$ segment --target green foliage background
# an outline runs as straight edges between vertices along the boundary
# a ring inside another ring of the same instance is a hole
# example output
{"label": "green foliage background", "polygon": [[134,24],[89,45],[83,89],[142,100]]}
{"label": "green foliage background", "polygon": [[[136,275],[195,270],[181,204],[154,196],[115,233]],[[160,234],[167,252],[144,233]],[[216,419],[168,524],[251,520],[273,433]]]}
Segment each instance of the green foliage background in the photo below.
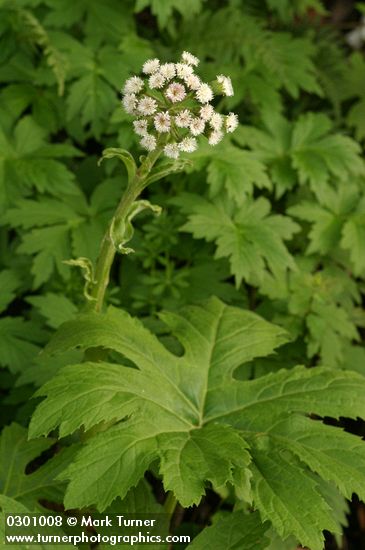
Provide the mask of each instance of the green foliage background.
{"label": "green foliage background", "polygon": [[[215,149],[204,144],[188,158],[194,162],[185,174],[172,175],[149,188],[148,199],[164,208],[160,217],[143,214],[138,218],[132,244],[136,254],[117,258],[106,302],[121,307],[140,319],[170,350],[179,350],[179,345],[155,314],[163,310],[174,312],[187,305],[215,296],[230,306],[249,309],[290,333],[287,341],[274,356],[250,360],[236,374],[243,382],[300,364],[310,367],[321,365],[339,371],[354,370],[365,376],[364,315],[365,273],[365,167],[363,156],[365,133],[365,61],[363,52],[351,53],[342,35],[331,24],[320,0],[211,0],[0,0],[0,207],[1,287],[0,358],[3,405],[2,425],[18,422],[2,434],[7,446],[27,445],[25,429],[37,402],[29,397],[65,365],[81,361],[81,352],[71,349],[53,359],[39,352],[62,322],[70,320],[84,303],[82,273],[63,261],[84,256],[94,261],[107,223],[127,182],[116,160],[96,164],[104,147],[124,147],[138,157],[140,150],[128,116],[120,108],[119,91],[126,78],[139,70],[145,59],[156,56],[165,61],[176,60],[184,49],[201,58],[200,73],[207,81],[222,73],[231,75],[236,96],[221,100],[221,108],[239,113],[240,128]],[[54,480],[59,468],[72,460],[73,448],[68,447],[43,467],[48,473],[42,477],[48,500],[63,494],[63,484]],[[247,517],[247,540],[233,539],[226,548],[260,548],[249,544],[250,532],[261,529],[255,515]],[[53,443],[36,439],[24,454],[24,466]],[[271,527],[263,548],[285,548]],[[339,525],[344,523],[345,502],[333,496]],[[219,521],[238,525],[237,510],[229,517],[222,511]],[[192,548],[210,547],[208,529],[200,543],[194,542]],[[118,363],[118,352],[128,356],[124,348],[111,345]],[[301,533],[286,542],[290,550]],[[20,505],[29,506],[29,499],[18,498]],[[327,415],[341,416],[341,411],[328,411]],[[279,534],[287,535],[285,520]],[[335,531],[330,521],[326,529]],[[5,495],[0,504],[6,509]]]}

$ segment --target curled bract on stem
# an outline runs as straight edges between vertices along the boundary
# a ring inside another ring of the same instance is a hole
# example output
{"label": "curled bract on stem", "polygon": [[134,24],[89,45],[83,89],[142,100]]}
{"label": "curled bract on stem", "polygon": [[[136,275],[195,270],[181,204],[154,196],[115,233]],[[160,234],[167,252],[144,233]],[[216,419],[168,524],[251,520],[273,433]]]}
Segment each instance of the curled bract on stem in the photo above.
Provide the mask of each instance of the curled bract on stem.
{"label": "curled bract on stem", "polygon": [[153,151],[159,146],[163,145],[163,154],[170,158],[177,159],[181,152],[190,153],[194,152],[198,146],[197,136],[205,136],[208,140],[209,144],[213,146],[218,144],[226,133],[232,133],[238,126],[238,116],[231,111],[227,116],[216,112],[212,103],[217,95],[230,96],[234,94],[232,83],[230,77],[222,75],[217,75],[216,80],[210,83],[203,82],[199,76],[194,72],[199,63],[199,59],[190,53],[184,50],[178,63],[162,63],[157,58],[146,61],[142,68],[142,76],[132,76],[126,81],[123,89],[122,105],[127,113],[136,117],[133,123],[135,133],[139,136],[141,146],[149,152]]}

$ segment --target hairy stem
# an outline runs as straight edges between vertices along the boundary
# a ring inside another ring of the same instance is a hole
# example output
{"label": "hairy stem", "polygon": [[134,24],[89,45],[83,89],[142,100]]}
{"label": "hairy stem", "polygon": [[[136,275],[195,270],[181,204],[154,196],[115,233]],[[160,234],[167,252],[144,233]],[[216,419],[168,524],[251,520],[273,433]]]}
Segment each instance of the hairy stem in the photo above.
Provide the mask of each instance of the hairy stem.
{"label": "hairy stem", "polygon": [[105,294],[110,278],[110,272],[116,252],[115,246],[112,240],[111,233],[113,225],[124,221],[133,203],[138,197],[146,185],[146,180],[151,170],[161,153],[161,148],[157,148],[156,150],[148,154],[138,169],[134,178],[128,185],[122,196],[114,215],[104,235],[101,245],[99,255],[96,262],[95,273],[95,283],[90,293],[92,308],[99,313],[102,309]]}

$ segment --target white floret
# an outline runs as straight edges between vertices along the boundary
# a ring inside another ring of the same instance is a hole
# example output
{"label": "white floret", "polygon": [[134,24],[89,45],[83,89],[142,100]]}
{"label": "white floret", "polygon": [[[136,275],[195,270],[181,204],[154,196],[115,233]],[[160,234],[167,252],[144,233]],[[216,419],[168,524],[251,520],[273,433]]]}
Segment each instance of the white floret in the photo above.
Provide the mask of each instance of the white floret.
{"label": "white floret", "polygon": [[123,97],[122,102],[124,109],[128,114],[134,114],[136,113],[137,101],[138,103],[137,96],[134,94],[127,94]]}
{"label": "white floret", "polygon": [[212,117],[214,113],[214,109],[212,105],[208,104],[201,107],[199,113],[201,118],[205,121],[209,121],[211,117]]}
{"label": "white floret", "polygon": [[213,98],[213,92],[211,88],[208,84],[204,83],[203,83],[196,92],[196,96],[199,102],[205,104],[210,102]]}
{"label": "white floret", "polygon": [[167,112],[160,112],[155,115],[154,120],[154,125],[157,131],[161,133],[164,133],[169,131],[171,126],[171,122],[169,113]]}
{"label": "white floret", "polygon": [[222,139],[224,135],[225,134],[221,131],[213,131],[210,135],[208,139],[209,144],[213,146],[217,145]]}
{"label": "white floret", "polygon": [[143,147],[149,151],[152,151],[156,149],[157,142],[155,137],[153,135],[147,134],[141,139],[140,143]]}
{"label": "white floret", "polygon": [[199,89],[201,85],[201,81],[199,77],[194,74],[192,74],[183,79],[188,88],[195,91]]}
{"label": "white floret", "polygon": [[214,113],[211,117],[209,121],[210,126],[216,131],[221,130],[224,122],[224,116],[218,113]]}
{"label": "white floret", "polygon": [[179,146],[180,150],[184,152],[190,153],[194,152],[197,148],[197,141],[195,138],[191,137],[186,137],[180,142]]}
{"label": "white floret", "polygon": [[157,109],[157,103],[154,99],[147,96],[144,96],[139,100],[137,110],[138,108],[139,113],[145,116],[151,115],[155,113]]}
{"label": "white floret", "polygon": [[182,61],[187,64],[189,65],[196,66],[199,64],[199,59],[190,53],[186,51],[185,50],[182,54]]}
{"label": "white floret", "polygon": [[134,120],[133,124],[135,132],[138,135],[143,136],[147,135],[148,132],[147,131],[148,121],[145,119]]}
{"label": "white floret", "polygon": [[144,74],[152,74],[158,70],[160,65],[160,61],[156,58],[148,60],[144,63],[142,70]]}
{"label": "white floret", "polygon": [[181,111],[175,116],[175,125],[181,128],[188,128],[190,125],[192,120],[192,116],[191,112],[187,109],[185,109]]}
{"label": "white floret", "polygon": [[176,73],[175,63],[166,63],[161,65],[159,71],[165,78],[168,81],[175,77]]}
{"label": "white floret", "polygon": [[133,76],[126,81],[123,89],[123,93],[126,94],[138,93],[143,89],[144,83],[142,79],[136,76]]}
{"label": "white floret", "polygon": [[176,82],[172,82],[168,87],[165,92],[165,96],[172,102],[174,103],[179,102],[185,99],[186,95],[185,87],[181,84]]}
{"label": "white floret", "polygon": [[160,71],[157,71],[149,77],[148,84],[151,89],[159,89],[163,87],[166,81],[165,77],[162,75]]}
{"label": "white floret", "polygon": [[238,116],[235,113],[231,112],[226,116],[225,121],[225,127],[227,132],[230,133],[235,131],[239,124]]}
{"label": "white floret", "polygon": [[223,75],[217,75],[217,80],[220,86],[222,93],[226,96],[233,96],[234,92],[231,79],[230,78]]}
{"label": "white floret", "polygon": [[171,144],[167,144],[164,148],[164,153],[167,157],[171,158],[176,159],[179,157],[179,153],[180,153],[179,147],[177,143],[169,143]]}
{"label": "white floret", "polygon": [[193,68],[185,63],[177,63],[176,66],[176,72],[178,77],[182,79],[186,79],[189,76],[193,74]]}
{"label": "white floret", "polygon": [[197,136],[203,133],[205,128],[205,122],[200,118],[199,117],[195,117],[192,121],[189,127],[190,128],[190,132],[195,136]]}

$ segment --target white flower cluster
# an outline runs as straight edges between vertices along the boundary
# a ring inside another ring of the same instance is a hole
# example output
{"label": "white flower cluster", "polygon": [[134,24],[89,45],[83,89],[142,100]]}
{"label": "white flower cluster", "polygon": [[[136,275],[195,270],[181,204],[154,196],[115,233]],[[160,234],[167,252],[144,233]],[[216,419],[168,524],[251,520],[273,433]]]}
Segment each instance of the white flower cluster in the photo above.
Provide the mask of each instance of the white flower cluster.
{"label": "white flower cluster", "polygon": [[158,147],[163,147],[164,154],[168,157],[177,159],[181,151],[189,153],[195,151],[197,147],[197,136],[202,135],[206,136],[210,145],[217,145],[226,133],[234,132],[238,125],[238,116],[232,112],[227,115],[217,113],[211,103],[215,95],[232,96],[234,92],[230,78],[219,74],[212,84],[204,83],[194,72],[194,68],[199,64],[199,60],[189,52],[183,51],[180,63],[161,63],[157,58],[146,61],[143,66],[142,70],[144,77],[133,76],[127,80],[122,91],[123,95],[122,103],[126,112],[137,117],[133,123],[135,132],[141,139],[140,144],[148,151],[152,151]]}

